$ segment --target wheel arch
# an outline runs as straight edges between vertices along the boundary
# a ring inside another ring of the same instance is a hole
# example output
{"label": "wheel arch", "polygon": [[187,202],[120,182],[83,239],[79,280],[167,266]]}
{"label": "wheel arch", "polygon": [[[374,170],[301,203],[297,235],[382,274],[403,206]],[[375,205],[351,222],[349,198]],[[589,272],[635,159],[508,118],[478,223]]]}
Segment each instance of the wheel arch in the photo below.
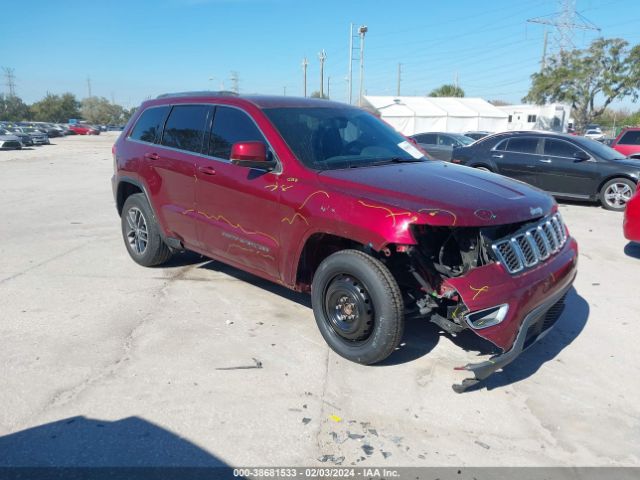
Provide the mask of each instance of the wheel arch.
{"label": "wheel arch", "polygon": [[141,182],[136,179],[129,177],[122,177],[118,182],[116,193],[116,205],[118,213],[121,216],[124,204],[129,196],[137,193],[141,193],[145,195],[153,213],[157,217],[149,196],[145,187]]}
{"label": "wheel arch", "polygon": [[352,239],[330,233],[322,232],[315,232],[308,236],[305,241],[297,258],[297,263],[295,273],[294,282],[297,290],[305,291],[309,290],[315,272],[322,261],[330,255],[340,250],[351,249],[363,250],[366,248],[364,244]]}

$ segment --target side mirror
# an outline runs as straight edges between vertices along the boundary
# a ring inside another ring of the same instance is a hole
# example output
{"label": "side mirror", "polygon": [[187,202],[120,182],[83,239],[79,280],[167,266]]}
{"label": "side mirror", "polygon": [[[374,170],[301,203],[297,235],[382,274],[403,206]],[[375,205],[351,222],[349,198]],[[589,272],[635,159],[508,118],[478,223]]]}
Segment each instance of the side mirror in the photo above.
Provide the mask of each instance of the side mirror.
{"label": "side mirror", "polygon": [[581,162],[590,160],[591,158],[586,152],[582,151],[577,151],[579,152],[574,153],[573,157],[575,162]]}
{"label": "side mirror", "polygon": [[244,167],[266,170],[271,170],[275,168],[277,164],[274,160],[268,159],[266,146],[263,142],[255,141],[249,141],[247,142],[239,142],[232,145],[230,159],[232,164]]}

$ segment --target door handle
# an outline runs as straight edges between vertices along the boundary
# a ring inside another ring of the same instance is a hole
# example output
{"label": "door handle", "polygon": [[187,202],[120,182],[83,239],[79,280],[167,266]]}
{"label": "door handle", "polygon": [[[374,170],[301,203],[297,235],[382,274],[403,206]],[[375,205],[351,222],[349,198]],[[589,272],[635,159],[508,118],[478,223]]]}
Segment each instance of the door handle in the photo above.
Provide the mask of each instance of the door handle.
{"label": "door handle", "polygon": [[540,159],[539,161],[543,163],[552,163],[552,160],[548,159]]}
{"label": "door handle", "polygon": [[199,166],[198,169],[198,171],[204,174],[209,175],[215,175],[216,173],[215,169],[213,167],[209,166]]}
{"label": "door handle", "polygon": [[144,158],[151,160],[159,160],[160,156],[156,153],[145,153],[144,156]]}
{"label": "door handle", "polygon": [[503,158],[503,154],[493,154],[492,157],[495,158],[501,158],[499,159]]}

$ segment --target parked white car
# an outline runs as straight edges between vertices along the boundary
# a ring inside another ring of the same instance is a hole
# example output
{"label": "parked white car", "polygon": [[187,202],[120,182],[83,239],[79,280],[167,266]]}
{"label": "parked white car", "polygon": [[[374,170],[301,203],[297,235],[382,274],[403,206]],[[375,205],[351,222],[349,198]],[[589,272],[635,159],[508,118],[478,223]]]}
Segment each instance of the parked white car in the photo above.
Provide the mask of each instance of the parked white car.
{"label": "parked white car", "polygon": [[599,129],[590,129],[585,132],[584,137],[599,141],[604,139],[605,137],[601,130]]}

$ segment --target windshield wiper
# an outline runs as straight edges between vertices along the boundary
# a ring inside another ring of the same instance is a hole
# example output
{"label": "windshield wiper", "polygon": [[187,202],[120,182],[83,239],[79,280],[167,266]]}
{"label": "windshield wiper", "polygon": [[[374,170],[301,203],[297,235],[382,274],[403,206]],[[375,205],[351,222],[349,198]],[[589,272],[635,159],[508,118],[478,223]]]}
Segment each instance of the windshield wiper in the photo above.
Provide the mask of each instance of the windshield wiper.
{"label": "windshield wiper", "polygon": [[380,161],[367,164],[369,166],[373,166],[389,164],[396,163],[412,163],[423,162],[426,160],[420,159],[395,157],[390,158],[386,159]]}

